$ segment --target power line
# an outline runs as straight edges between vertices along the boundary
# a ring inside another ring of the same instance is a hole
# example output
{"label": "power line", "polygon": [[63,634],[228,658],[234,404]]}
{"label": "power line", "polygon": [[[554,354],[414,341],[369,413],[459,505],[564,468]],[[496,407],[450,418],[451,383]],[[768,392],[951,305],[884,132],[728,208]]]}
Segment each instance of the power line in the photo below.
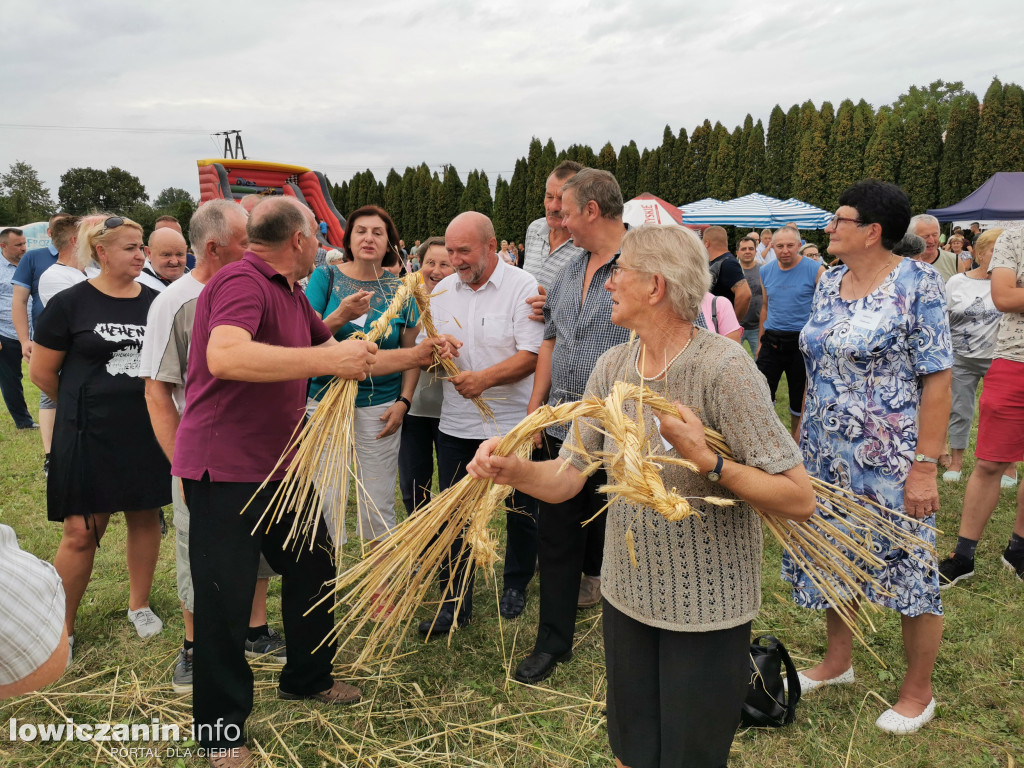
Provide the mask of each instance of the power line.
{"label": "power line", "polygon": [[198,129],[172,128],[126,128],[91,126],[69,126],[34,124],[0,124],[0,129],[28,129],[103,132],[135,133],[150,134],[179,134],[194,135],[199,134],[206,135],[214,133],[213,131]]}

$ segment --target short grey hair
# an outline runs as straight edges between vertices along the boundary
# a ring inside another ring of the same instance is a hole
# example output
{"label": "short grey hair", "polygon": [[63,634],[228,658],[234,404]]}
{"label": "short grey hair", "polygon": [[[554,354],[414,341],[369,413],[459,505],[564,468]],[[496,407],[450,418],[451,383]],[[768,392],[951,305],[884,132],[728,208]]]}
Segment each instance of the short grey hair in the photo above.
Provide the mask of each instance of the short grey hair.
{"label": "short grey hair", "polygon": [[326,252],[325,259],[325,263],[329,265],[344,262],[344,255],[343,251],[336,249],[331,249]]}
{"label": "short grey hair", "polygon": [[312,216],[305,213],[309,210],[294,197],[266,197],[251,211],[247,226],[247,232],[250,244],[269,245],[278,245],[288,242],[297,231],[307,238],[311,237],[313,232]]}
{"label": "short grey hair", "polygon": [[698,237],[687,228],[674,225],[647,224],[630,230],[624,235],[621,245],[622,254],[629,257],[636,267],[652,274],[659,274],[665,279],[667,287],[667,297],[673,311],[684,321],[693,322],[696,318],[703,300],[711,285],[711,278],[706,250]]}
{"label": "short grey hair", "polygon": [[232,231],[230,216],[234,213],[240,214],[246,221],[249,216],[243,207],[233,200],[221,199],[214,199],[202,204],[191,217],[189,224],[189,232],[191,248],[196,257],[197,261],[205,258],[205,246],[211,239],[220,246],[226,246],[231,239]]}
{"label": "short grey hair", "polygon": [[566,190],[573,190],[573,195],[578,211],[582,211],[585,206],[591,201],[595,202],[603,218],[616,220],[621,219],[624,205],[621,189],[616,179],[610,172],[592,168],[584,168],[568,179],[562,188],[563,196]]}
{"label": "short grey hair", "polygon": [[907,233],[917,235],[916,229],[918,225],[924,223],[932,225],[939,226],[939,221],[935,216],[928,214],[919,214],[912,217],[909,222],[907,231]]}

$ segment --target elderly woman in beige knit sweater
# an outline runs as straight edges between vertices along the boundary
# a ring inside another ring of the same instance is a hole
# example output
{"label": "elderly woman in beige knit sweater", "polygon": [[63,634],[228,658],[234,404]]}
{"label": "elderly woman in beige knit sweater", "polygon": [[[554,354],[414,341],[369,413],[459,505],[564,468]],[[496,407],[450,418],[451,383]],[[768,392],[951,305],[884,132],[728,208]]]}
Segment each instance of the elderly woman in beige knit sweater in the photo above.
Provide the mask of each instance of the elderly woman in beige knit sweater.
{"label": "elderly woman in beige knit sweater", "polygon": [[[691,231],[678,227],[647,225],[628,232],[605,288],[613,295],[612,322],[637,332],[639,342],[612,348],[600,358],[588,382],[588,394],[606,398],[617,380],[640,382],[677,404],[679,417],[656,416],[646,405],[638,415],[634,401],[626,405],[627,416],[644,419],[651,453],[674,453],[698,465],[698,474],[669,463],[662,472],[665,485],[692,499],[699,516],[669,523],[654,510],[620,499],[609,507],[602,582],[608,687],[608,731],[617,764],[635,767],[667,765],[725,766],[749,680],[749,627],[760,606],[761,525],[753,508],[782,517],[805,521],[814,509],[816,499],[796,446],[774,412],[765,382],[748,355],[734,342],[695,326],[701,301],[710,283],[706,253]],[[583,447],[591,456],[618,452],[612,437],[584,419],[570,431],[559,459],[543,463],[492,455],[496,440],[485,442],[468,468],[471,475],[514,487],[554,504],[575,495],[583,487],[586,461],[573,449]],[[736,460],[717,455],[704,442],[704,423],[723,434]],[[736,498],[738,505],[718,508],[699,500],[707,495]],[[631,530],[637,564],[632,564],[626,537]]]}

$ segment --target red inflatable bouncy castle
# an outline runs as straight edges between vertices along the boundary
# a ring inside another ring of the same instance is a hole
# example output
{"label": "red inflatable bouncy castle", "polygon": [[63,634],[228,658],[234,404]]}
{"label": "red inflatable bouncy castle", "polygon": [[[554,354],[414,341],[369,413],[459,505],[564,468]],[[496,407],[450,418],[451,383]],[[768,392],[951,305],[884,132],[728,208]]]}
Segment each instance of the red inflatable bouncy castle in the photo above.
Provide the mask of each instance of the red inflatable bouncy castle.
{"label": "red inflatable bouncy castle", "polygon": [[344,232],[345,220],[332,201],[326,179],[323,174],[304,167],[275,163],[250,160],[216,159],[197,160],[200,183],[200,202],[218,198],[239,200],[248,194],[293,196],[311,208],[318,220],[327,223],[326,241],[324,247],[341,249]]}

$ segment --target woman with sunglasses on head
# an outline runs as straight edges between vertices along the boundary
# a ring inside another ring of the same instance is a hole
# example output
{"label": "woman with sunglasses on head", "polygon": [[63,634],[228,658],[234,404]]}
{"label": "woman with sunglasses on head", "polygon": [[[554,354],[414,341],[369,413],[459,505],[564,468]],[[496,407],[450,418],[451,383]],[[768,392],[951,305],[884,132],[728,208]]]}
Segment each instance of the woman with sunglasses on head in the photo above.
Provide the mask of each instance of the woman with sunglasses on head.
{"label": "woman with sunglasses on head", "polygon": [[35,384],[58,404],[47,487],[48,520],[63,523],[63,532],[54,563],[65,584],[67,630],[73,644],[76,613],[91,576],[96,551],[113,512],[125,511],[129,581],[128,616],[143,639],[159,633],[163,624],[148,606],[161,537],[158,508],[170,502],[170,468],[151,428],[142,380],[137,375],[148,310],[158,293],[135,281],[145,264],[142,227],[123,217],[91,218],[84,221],[78,233],[79,267],[98,267],[99,274],[58,293],[49,301],[37,324],[29,375]]}
{"label": "woman with sunglasses on head", "polygon": [[[911,552],[895,548],[883,535],[872,532],[868,545],[884,562],[863,586],[867,600],[900,613],[908,669],[895,704],[875,721],[880,729],[897,734],[915,732],[933,717],[935,708],[931,679],[944,624],[935,554],[935,513],[939,507],[936,474],[950,408],[952,352],[944,285],[940,272],[920,261],[893,254],[911,220],[910,202],[897,186],[871,179],[856,183],[839,196],[840,207],[827,228],[829,253],[842,259],[843,265],[824,272],[815,292],[810,317],[799,338],[807,369],[806,398],[799,439],[809,473],[901,514],[878,513],[886,521],[920,537],[922,544]],[[783,558],[782,576],[793,585],[793,599],[798,606],[826,611],[827,650],[821,663],[799,673],[804,694],[824,686],[853,683],[852,632],[816,585],[816,579],[787,553]],[[834,510],[834,519],[843,522],[842,510]],[[857,610],[857,599],[851,596],[848,607]]]}
{"label": "woman with sunglasses on head", "polygon": [[[429,365],[436,340],[427,339],[417,346],[419,316],[414,302],[410,300],[391,324],[388,333],[377,341],[379,352],[372,376],[358,383],[354,421],[357,463],[358,535],[371,541],[387,535],[395,524],[395,490],[402,422],[410,407],[421,365]],[[305,291],[307,298],[339,341],[370,329],[373,323],[386,312],[401,282],[389,269],[402,264],[397,230],[389,215],[377,206],[364,206],[350,214],[343,240],[345,258],[342,263],[316,268]],[[323,481],[318,487],[329,532],[337,545],[345,541],[344,520],[347,482],[339,479],[341,485],[330,487]],[[309,390],[308,413],[313,413],[332,377],[313,378]]]}

